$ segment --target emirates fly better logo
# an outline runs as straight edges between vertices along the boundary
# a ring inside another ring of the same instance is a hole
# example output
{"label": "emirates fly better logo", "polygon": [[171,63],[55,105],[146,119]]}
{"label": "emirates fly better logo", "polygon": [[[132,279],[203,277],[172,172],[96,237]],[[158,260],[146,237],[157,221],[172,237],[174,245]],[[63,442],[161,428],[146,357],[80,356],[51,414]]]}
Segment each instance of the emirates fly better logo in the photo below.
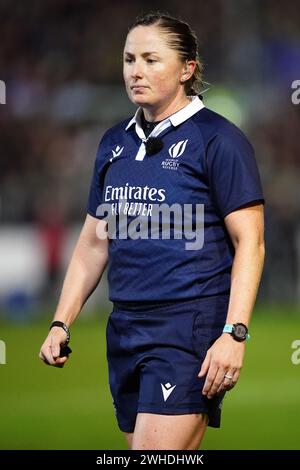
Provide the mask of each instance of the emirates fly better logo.
{"label": "emirates fly better logo", "polygon": [[[104,192],[104,202],[97,207],[96,215],[107,222],[107,229],[103,230],[103,224],[97,226],[97,234],[99,239],[106,239],[108,235],[110,239],[130,239],[134,240],[143,239],[162,239],[166,240],[177,239],[185,239],[185,250],[201,250],[204,243],[204,204],[183,204],[174,202],[170,205],[166,200],[166,188],[146,185],[142,186],[131,185],[129,181],[119,186],[106,185]],[[166,158],[161,164],[164,169],[177,170],[179,157],[184,153],[188,143],[188,139],[173,143],[168,150],[170,158]],[[112,150],[113,156],[110,161],[114,160],[120,156],[123,151],[124,147],[117,146]],[[164,384],[165,395],[171,393],[168,388],[168,384]]]}
{"label": "emirates fly better logo", "polygon": [[168,151],[169,154],[171,158],[168,158],[163,161],[162,161],[161,165],[163,169],[172,170],[177,170],[180,164],[177,160],[184,152],[186,148],[188,141],[188,139],[172,144]]}

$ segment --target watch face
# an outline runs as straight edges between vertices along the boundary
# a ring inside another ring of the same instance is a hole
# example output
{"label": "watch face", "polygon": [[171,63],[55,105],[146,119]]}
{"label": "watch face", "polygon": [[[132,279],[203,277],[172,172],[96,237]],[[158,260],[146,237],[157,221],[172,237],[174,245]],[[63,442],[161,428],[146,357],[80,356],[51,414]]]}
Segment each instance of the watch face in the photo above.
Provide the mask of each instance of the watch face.
{"label": "watch face", "polygon": [[236,339],[242,341],[246,339],[248,331],[247,326],[241,323],[236,323],[238,324],[234,324],[233,334]]}

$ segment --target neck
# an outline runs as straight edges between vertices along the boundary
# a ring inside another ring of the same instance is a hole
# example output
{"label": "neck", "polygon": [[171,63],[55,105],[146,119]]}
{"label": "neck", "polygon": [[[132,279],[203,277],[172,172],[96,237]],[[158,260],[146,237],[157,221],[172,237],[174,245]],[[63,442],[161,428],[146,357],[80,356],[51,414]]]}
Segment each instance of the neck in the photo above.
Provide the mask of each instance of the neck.
{"label": "neck", "polygon": [[143,111],[145,119],[152,122],[155,121],[161,121],[165,119],[178,111],[183,108],[190,103],[190,99],[186,95],[178,97],[170,103],[163,104],[159,108],[155,108],[150,106],[143,107]]}

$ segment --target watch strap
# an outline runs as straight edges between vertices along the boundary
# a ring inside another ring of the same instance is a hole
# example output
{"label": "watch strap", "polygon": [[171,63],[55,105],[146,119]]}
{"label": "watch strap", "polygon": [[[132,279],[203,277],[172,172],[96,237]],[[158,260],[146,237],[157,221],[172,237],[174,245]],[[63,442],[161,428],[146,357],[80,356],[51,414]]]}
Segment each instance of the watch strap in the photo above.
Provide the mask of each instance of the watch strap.
{"label": "watch strap", "polygon": [[70,340],[70,331],[67,325],[64,323],[60,321],[53,321],[50,326],[50,330],[54,327],[59,327],[63,328],[67,335],[66,344],[68,344]]}
{"label": "watch strap", "polygon": [[[223,333],[229,333],[231,334],[233,330],[234,325],[232,324],[228,324],[226,323],[223,329]],[[246,338],[246,340],[249,340],[250,339],[250,335],[251,334],[247,333]]]}
{"label": "watch strap", "polygon": [[233,328],[233,325],[231,324],[225,324],[224,328],[223,329],[223,333],[231,333]]}

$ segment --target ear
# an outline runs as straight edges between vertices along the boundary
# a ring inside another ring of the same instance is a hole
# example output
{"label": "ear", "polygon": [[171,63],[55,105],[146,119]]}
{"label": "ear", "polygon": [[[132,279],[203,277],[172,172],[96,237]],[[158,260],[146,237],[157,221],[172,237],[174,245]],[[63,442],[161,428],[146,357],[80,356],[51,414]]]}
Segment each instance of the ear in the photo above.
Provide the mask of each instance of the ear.
{"label": "ear", "polygon": [[180,79],[181,83],[183,83],[187,81],[193,76],[196,66],[196,61],[194,60],[186,60],[183,66],[183,67]]}

